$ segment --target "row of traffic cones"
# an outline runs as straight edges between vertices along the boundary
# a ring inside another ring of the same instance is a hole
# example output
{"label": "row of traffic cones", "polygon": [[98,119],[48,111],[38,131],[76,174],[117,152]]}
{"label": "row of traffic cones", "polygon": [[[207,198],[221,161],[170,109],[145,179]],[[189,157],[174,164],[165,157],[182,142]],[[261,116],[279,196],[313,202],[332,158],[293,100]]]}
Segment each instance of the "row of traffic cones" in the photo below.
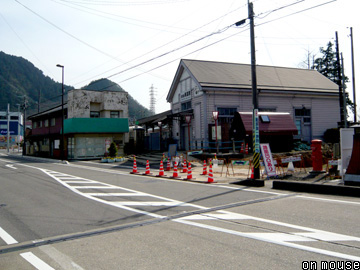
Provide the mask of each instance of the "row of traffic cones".
{"label": "row of traffic cones", "polygon": [[[182,179],[187,180],[194,180],[196,179],[192,177],[192,173],[191,164],[189,161],[187,169],[186,167],[186,162],[185,160],[183,167],[183,173],[187,173],[187,177]],[[207,182],[210,183],[214,182],[212,169],[212,165],[210,162],[208,180]],[[159,174],[155,176],[160,177],[166,176],[164,172],[163,162],[161,159],[160,163],[160,167]],[[174,165],[174,169],[172,178],[176,179],[180,178],[178,173],[177,166],[177,162],[175,162]],[[130,173],[133,174],[138,174],[136,159],[134,156],[133,169]],[[145,173],[142,174],[144,175],[153,175],[150,171],[149,159],[148,161],[147,159],[146,165],[146,169]],[[203,172],[201,175],[207,175],[207,170],[206,161],[204,161],[204,165]],[[167,166],[168,167],[170,167],[169,162]]]}

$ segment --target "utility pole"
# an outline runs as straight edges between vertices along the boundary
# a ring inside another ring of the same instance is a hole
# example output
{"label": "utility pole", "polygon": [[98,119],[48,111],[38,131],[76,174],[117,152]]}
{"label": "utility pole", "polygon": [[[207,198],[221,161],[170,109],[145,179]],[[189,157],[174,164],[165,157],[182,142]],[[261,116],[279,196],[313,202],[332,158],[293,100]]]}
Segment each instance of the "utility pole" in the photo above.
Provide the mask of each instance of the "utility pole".
{"label": "utility pole", "polygon": [[337,82],[339,89],[339,97],[340,113],[341,125],[343,128],[345,123],[344,114],[343,100],[342,81],[341,69],[340,58],[339,47],[338,38],[338,34],[336,30],[335,34],[336,36],[336,41],[335,39],[336,44],[336,48],[337,66],[337,70],[338,74],[337,78]]}
{"label": "utility pole", "polygon": [[346,128],[348,127],[347,122],[347,116],[346,101],[345,84],[344,68],[344,64],[343,55],[341,52],[341,64],[342,76],[342,80],[343,88],[342,86],[343,94],[343,104],[344,112],[343,110],[344,116],[344,128]]}
{"label": "utility pole", "polygon": [[255,43],[254,19],[253,4],[248,1],[248,14],[250,21],[250,28],[251,50],[251,69],[252,89],[253,111],[252,119],[253,125],[253,157],[254,175],[254,179],[260,179],[260,146],[259,133],[258,110],[257,84],[256,71],[256,66]]}
{"label": "utility pole", "polygon": [[26,135],[26,117],[27,101],[26,96],[24,96],[24,102],[23,107],[24,111],[23,128],[23,150],[22,155],[26,155],[26,145],[25,141]]}
{"label": "utility pole", "polygon": [[8,102],[7,109],[7,114],[6,112],[7,120],[7,152],[9,155],[10,141],[10,105]]}
{"label": "utility pole", "polygon": [[358,122],[357,121],[357,111],[356,102],[355,79],[355,74],[354,57],[353,34],[352,27],[350,27],[351,46],[352,66],[352,78],[353,90],[353,94],[354,112],[354,123]]}

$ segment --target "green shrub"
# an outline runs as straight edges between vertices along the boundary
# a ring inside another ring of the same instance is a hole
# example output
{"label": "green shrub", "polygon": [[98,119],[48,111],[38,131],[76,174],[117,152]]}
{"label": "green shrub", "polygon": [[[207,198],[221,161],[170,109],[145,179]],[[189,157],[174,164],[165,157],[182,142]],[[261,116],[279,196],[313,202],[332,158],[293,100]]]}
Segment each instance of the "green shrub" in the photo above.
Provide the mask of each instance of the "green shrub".
{"label": "green shrub", "polygon": [[113,141],[108,149],[110,158],[111,157],[116,157],[117,155],[117,148],[115,143]]}

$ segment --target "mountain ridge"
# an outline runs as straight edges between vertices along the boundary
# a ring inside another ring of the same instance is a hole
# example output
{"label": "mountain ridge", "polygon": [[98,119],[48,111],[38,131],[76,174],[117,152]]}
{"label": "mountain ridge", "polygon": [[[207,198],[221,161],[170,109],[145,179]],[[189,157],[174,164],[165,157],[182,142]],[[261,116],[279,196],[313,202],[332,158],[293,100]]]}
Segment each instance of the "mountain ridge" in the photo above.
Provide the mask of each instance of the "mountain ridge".
{"label": "mountain ridge", "polygon": [[[45,74],[29,61],[22,57],[9,55],[0,50],[0,110],[5,111],[8,103],[11,111],[16,111],[20,108],[18,106],[24,104],[24,97],[26,97],[28,104],[27,115],[31,115],[39,112],[44,111],[61,104],[61,90],[62,84],[55,81]],[[139,119],[151,115],[151,111],[138,102],[129,94],[128,98],[129,104],[129,120]],[[98,90],[125,91],[121,86],[105,78],[90,82],[88,85],[81,87],[81,89]],[[72,86],[64,85],[65,93],[65,97],[68,90],[75,89]],[[40,94],[40,107],[38,104]],[[55,96],[54,93],[60,93]]]}

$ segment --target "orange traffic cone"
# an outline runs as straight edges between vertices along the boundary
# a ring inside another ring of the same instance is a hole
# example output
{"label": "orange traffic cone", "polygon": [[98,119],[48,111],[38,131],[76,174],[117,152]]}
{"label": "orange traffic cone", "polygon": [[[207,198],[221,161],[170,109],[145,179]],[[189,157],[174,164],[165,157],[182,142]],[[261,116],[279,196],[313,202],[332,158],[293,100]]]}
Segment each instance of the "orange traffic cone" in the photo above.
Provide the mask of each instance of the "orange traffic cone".
{"label": "orange traffic cone", "polygon": [[163,161],[161,159],[160,164],[160,168],[158,176],[157,174],[156,176],[159,177],[165,176],[164,171],[163,165]]}
{"label": "orange traffic cone", "polygon": [[187,164],[185,159],[183,163],[183,168],[182,173],[187,173]]}
{"label": "orange traffic cone", "polygon": [[254,167],[252,167],[252,171],[251,174],[250,179],[254,179]]}
{"label": "orange traffic cone", "polygon": [[178,172],[177,169],[177,163],[175,160],[174,164],[174,168],[173,175],[171,178],[179,178]]}
{"label": "orange traffic cone", "polygon": [[189,161],[188,165],[187,174],[187,178],[184,178],[184,180],[191,180],[196,178],[192,178],[192,175],[191,164]]}
{"label": "orange traffic cone", "polygon": [[245,155],[246,154],[250,153],[248,151],[248,143],[246,143],[245,151]]}
{"label": "orange traffic cone", "polygon": [[214,182],[212,169],[212,165],[210,162],[209,169],[208,182],[206,183],[210,183]]}
{"label": "orange traffic cone", "polygon": [[146,166],[146,170],[144,174],[142,175],[151,175],[149,163],[149,160],[147,160]]}
{"label": "orange traffic cone", "polygon": [[168,158],[166,171],[170,171],[171,169],[170,158]]}
{"label": "orange traffic cone", "polygon": [[203,165],[203,173],[200,175],[207,175],[207,167],[206,160],[204,160]]}
{"label": "orange traffic cone", "polygon": [[136,158],[134,155],[133,169],[133,171],[129,173],[133,174],[137,174],[138,173],[137,169]]}
{"label": "orange traffic cone", "polygon": [[243,144],[242,142],[241,147],[240,153],[244,153],[244,142]]}

